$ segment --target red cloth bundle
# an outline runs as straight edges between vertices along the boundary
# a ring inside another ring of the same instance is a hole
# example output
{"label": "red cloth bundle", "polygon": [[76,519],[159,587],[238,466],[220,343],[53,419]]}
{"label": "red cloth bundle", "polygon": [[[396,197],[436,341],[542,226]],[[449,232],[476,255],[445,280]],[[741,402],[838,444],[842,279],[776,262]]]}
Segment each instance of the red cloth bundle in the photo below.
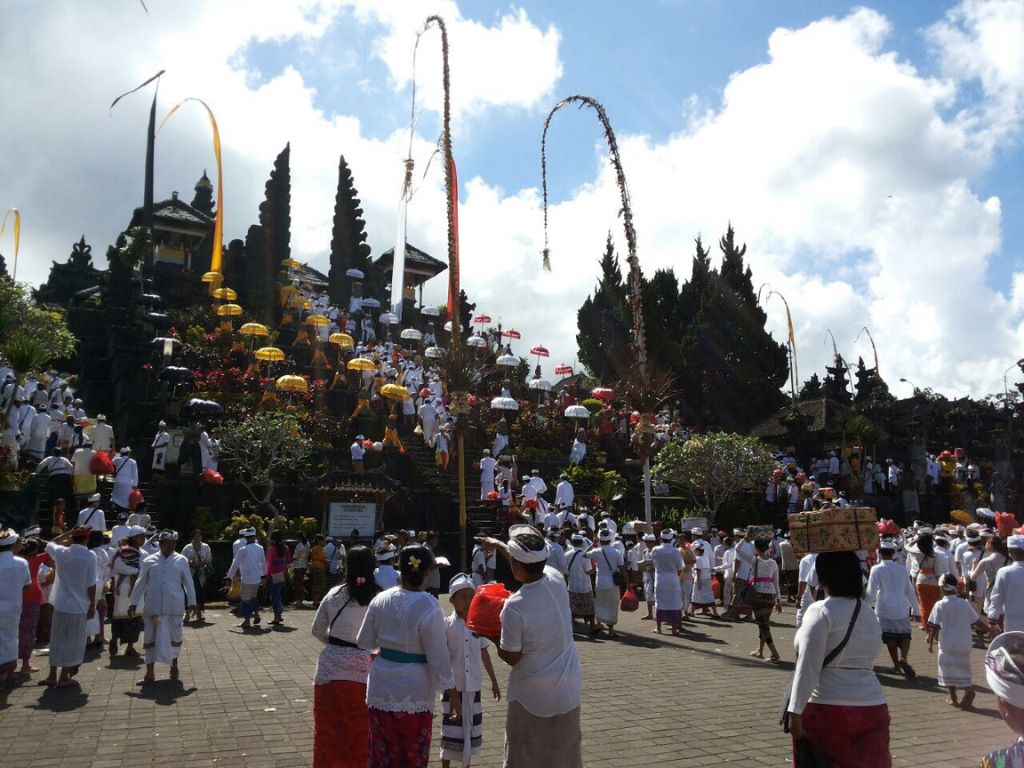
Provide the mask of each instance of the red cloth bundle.
{"label": "red cloth bundle", "polygon": [[639,606],[639,601],[634,591],[632,586],[627,587],[620,600],[619,609],[625,612],[633,612],[637,610]]}
{"label": "red cloth bundle", "polygon": [[881,535],[895,536],[900,534],[899,526],[891,519],[886,519],[884,518],[878,522],[878,530]]}
{"label": "red cloth bundle", "polygon": [[499,638],[501,634],[500,615],[506,600],[512,595],[501,583],[489,583],[477,588],[469,608],[466,624],[471,631],[488,638]]}
{"label": "red cloth bundle", "polygon": [[1011,535],[1014,528],[1016,528],[1020,525],[1014,513],[996,512],[995,517],[996,526],[1001,537],[1005,538]]}
{"label": "red cloth bundle", "polygon": [[105,451],[95,451],[90,461],[90,473],[94,475],[111,475],[115,472],[110,456]]}
{"label": "red cloth bundle", "polygon": [[223,476],[217,471],[210,469],[202,470],[200,477],[200,482],[203,484],[218,485],[223,484]]}
{"label": "red cloth bundle", "polygon": [[129,498],[129,509],[134,511],[140,503],[144,502],[144,497],[140,489],[134,488],[131,492]]}

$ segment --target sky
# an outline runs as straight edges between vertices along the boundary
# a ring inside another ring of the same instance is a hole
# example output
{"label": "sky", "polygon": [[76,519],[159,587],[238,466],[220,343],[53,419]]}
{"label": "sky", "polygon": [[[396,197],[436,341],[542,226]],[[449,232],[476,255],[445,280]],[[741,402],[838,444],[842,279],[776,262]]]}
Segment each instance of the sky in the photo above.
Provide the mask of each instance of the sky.
{"label": "sky", "polygon": [[[641,268],[648,274],[671,266],[682,280],[689,276],[695,237],[714,244],[732,222],[755,278],[786,297],[793,312],[800,379],[821,371],[832,355],[829,329],[846,359],[873,358],[865,327],[876,342],[881,373],[898,396],[926,386],[953,397],[1002,392],[1005,370],[1024,355],[1024,8],[1020,0],[907,3],[682,0],[490,3],[479,0],[223,0],[117,0],[95,3],[14,1],[6,4],[0,40],[6,75],[0,82],[0,210],[16,206],[23,216],[18,280],[40,283],[83,233],[102,269],[105,251],[140,204],[149,92],[132,95],[109,113],[110,101],[162,68],[158,113],[187,97],[202,98],[216,115],[222,137],[225,244],[254,224],[275,154],[292,143],[292,255],[326,272],[339,154],[353,170],[374,255],[394,246],[403,163],[411,144],[417,183],[408,210],[408,242],[444,260],[446,231],[442,165],[431,160],[440,132],[441,84],[440,35],[436,29],[418,35],[429,12],[447,20],[451,57],[453,150],[459,173],[461,282],[477,309],[523,332],[518,354],[539,343],[552,350],[544,371],[575,360],[576,310],[595,286],[605,238],[610,233],[626,261],[618,191],[594,112],[563,109],[553,119],[548,138],[550,273],[542,272],[541,133],[548,110],[562,97],[579,92],[601,100],[615,129],[631,195]],[[156,198],[178,191],[187,201],[200,174],[215,167],[208,123],[199,106],[187,103],[159,133],[156,152]],[[785,307],[774,297],[765,304],[774,337],[785,339]],[[447,282],[439,277],[427,285],[426,303],[444,303]],[[9,229],[0,242],[9,267],[14,246]]]}

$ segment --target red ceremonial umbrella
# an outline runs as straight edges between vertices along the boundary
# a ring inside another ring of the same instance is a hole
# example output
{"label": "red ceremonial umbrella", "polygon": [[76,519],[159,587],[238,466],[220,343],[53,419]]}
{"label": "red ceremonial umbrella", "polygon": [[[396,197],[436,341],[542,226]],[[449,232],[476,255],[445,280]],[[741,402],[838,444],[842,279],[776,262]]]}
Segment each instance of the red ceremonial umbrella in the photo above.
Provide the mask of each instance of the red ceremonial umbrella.
{"label": "red ceremonial umbrella", "polygon": [[485,315],[480,315],[474,318],[473,318],[472,322],[478,324],[487,324],[492,322],[492,317]]}
{"label": "red ceremonial umbrella", "polygon": [[542,346],[538,345],[530,350],[530,354],[538,356],[538,363],[540,357],[549,357],[549,350]]}
{"label": "red ceremonial umbrella", "polygon": [[570,375],[574,372],[572,366],[563,364],[555,368],[555,375]]}
{"label": "red ceremonial umbrella", "polygon": [[521,339],[521,333],[514,329],[509,329],[502,332],[502,337],[517,340]]}
{"label": "red ceremonial umbrella", "polygon": [[591,396],[602,401],[609,401],[615,398],[615,394],[611,388],[599,387],[592,390]]}

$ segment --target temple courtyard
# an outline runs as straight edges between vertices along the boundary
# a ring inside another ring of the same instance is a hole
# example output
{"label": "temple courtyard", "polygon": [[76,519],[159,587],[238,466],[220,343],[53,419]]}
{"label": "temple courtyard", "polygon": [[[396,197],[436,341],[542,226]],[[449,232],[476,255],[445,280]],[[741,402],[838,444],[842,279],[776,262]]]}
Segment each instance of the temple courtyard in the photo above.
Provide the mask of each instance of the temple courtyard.
{"label": "temple courtyard", "polygon": [[[133,685],[143,672],[138,661],[119,657],[112,667],[106,655],[90,652],[80,674],[81,689],[55,690],[34,685],[40,674],[0,698],[0,765],[115,768],[123,766],[228,766],[296,768],[312,762],[312,674],[320,646],[310,633],[312,610],[287,612],[288,626],[243,634],[227,609],[212,607],[204,627],[186,629],[181,682],[162,681],[144,692]],[[690,625],[696,635],[680,639],[655,635],[641,613],[623,614],[620,640],[578,641],[584,672],[583,731],[585,767],[750,765],[783,766],[789,764],[789,739],[776,725],[781,693],[791,674],[792,662],[777,667],[747,656],[756,639],[755,625],[699,620]],[[983,651],[974,652],[974,681],[981,684],[973,712],[950,708],[935,683],[935,661],[917,632],[910,657],[920,676],[913,682],[882,674],[892,718],[892,750],[895,766],[976,766],[984,752],[1010,744],[1014,738],[999,717],[992,694],[984,686]],[[501,766],[505,704],[485,698],[484,751],[475,766]],[[776,638],[785,658],[791,659],[795,611],[789,606],[777,620]],[[508,667],[495,660],[503,691]],[[45,670],[45,654],[34,659]],[[435,719],[435,748],[440,724]]]}

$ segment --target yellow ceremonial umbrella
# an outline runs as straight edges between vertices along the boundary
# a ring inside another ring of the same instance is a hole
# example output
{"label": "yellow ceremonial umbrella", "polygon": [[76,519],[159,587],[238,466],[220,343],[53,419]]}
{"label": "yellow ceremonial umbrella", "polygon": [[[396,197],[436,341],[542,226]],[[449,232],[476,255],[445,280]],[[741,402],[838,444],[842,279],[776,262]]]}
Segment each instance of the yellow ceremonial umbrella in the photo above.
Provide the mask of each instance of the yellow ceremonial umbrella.
{"label": "yellow ceremonial umbrella", "polygon": [[383,386],[380,391],[380,394],[387,399],[397,401],[399,401],[410,398],[410,394],[407,388],[397,384],[390,383]]}
{"label": "yellow ceremonial umbrella", "polygon": [[323,315],[315,314],[309,316],[304,320],[304,324],[308,325],[315,328],[328,327],[330,323],[329,319]]}
{"label": "yellow ceremonial umbrella", "polygon": [[217,271],[208,271],[202,275],[201,282],[218,285],[223,282],[223,274]]}
{"label": "yellow ceremonial umbrella", "polygon": [[218,287],[211,294],[214,298],[229,301],[233,301],[237,299],[237,293],[233,289],[226,287]]}
{"label": "yellow ceremonial umbrella", "polygon": [[281,261],[281,266],[291,269],[297,269],[303,266],[297,260],[290,258]]}
{"label": "yellow ceremonial umbrella", "polygon": [[308,299],[300,295],[294,295],[289,297],[286,303],[286,308],[291,308],[312,309],[312,302]]}
{"label": "yellow ceremonial umbrella", "polygon": [[243,311],[242,307],[236,304],[229,303],[221,305],[216,308],[216,314],[220,317],[234,317],[242,315]]}
{"label": "yellow ceremonial umbrella", "polygon": [[349,334],[340,332],[329,334],[328,341],[330,343],[335,344],[341,347],[354,347],[354,339]]}
{"label": "yellow ceremonial umbrella", "polygon": [[258,348],[254,354],[257,360],[265,362],[279,362],[285,360],[285,354],[281,349],[272,346]]}
{"label": "yellow ceremonial umbrella", "polygon": [[242,325],[239,331],[242,335],[253,336],[269,336],[269,329],[264,325],[259,323],[251,322]]}
{"label": "yellow ceremonial umbrella", "polygon": [[278,391],[304,393],[308,392],[308,383],[303,377],[295,375],[283,375],[276,380],[276,387]]}
{"label": "yellow ceremonial umbrella", "polygon": [[375,370],[377,367],[376,363],[372,360],[362,357],[355,357],[347,363],[347,369],[354,371],[364,371]]}

